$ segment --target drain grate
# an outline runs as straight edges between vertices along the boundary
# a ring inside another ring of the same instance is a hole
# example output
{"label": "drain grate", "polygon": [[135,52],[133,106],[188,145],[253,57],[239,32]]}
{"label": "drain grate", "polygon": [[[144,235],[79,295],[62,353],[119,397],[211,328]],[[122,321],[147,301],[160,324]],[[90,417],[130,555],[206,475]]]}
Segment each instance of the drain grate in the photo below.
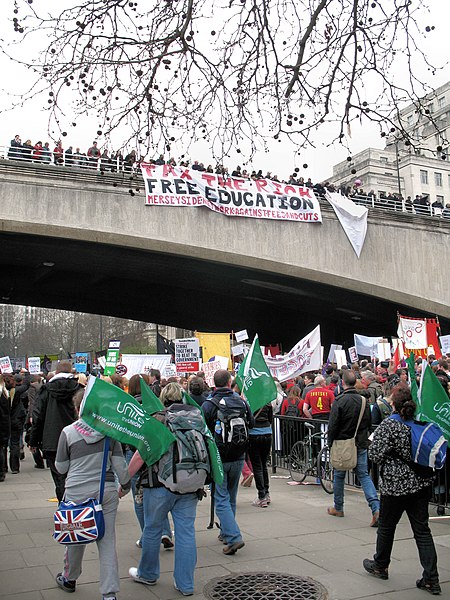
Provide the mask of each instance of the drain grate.
{"label": "drain grate", "polygon": [[237,575],[230,575],[212,580],[204,587],[204,595],[212,600],[257,600],[326,600],[328,596],[326,589],[318,582],[310,578],[275,572],[250,572]]}

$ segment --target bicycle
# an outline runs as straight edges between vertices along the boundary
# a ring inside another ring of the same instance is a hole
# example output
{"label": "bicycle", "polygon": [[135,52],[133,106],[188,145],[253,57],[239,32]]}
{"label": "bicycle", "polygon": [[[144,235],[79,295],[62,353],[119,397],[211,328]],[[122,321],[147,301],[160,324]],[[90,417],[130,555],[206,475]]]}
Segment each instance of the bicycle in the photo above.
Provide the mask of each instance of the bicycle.
{"label": "bicycle", "polygon": [[296,442],[292,447],[289,457],[289,470],[292,480],[298,482],[303,482],[308,475],[315,477],[319,480],[321,485],[326,493],[333,494],[333,468],[330,462],[330,454],[328,446],[324,444],[315,460],[314,455],[313,441],[318,440],[325,440],[325,434],[321,432],[311,433],[316,428],[312,424],[305,422],[304,425],[308,430],[308,434],[304,440]]}

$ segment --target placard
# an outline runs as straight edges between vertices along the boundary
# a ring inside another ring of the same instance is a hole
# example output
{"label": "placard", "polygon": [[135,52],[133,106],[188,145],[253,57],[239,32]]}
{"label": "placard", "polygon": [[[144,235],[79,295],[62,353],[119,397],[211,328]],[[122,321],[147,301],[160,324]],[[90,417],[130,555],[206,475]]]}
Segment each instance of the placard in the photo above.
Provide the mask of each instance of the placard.
{"label": "placard", "polygon": [[196,338],[175,339],[175,361],[177,373],[191,373],[199,371],[200,364],[199,363],[199,340]]}
{"label": "placard", "polygon": [[377,344],[378,359],[381,361],[387,361],[391,360],[391,351],[390,344],[387,342],[381,342]]}
{"label": "placard", "polygon": [[165,366],[161,374],[165,379],[167,379],[171,377],[176,377],[177,375],[176,365],[172,363],[170,363]]}
{"label": "placard", "polygon": [[248,334],[246,329],[245,329],[235,333],[235,338],[237,342],[242,342],[248,339]]}
{"label": "placard", "polygon": [[39,374],[41,371],[41,360],[39,356],[35,357],[29,357],[28,360],[28,370],[30,374]]}
{"label": "placard", "polygon": [[355,346],[353,346],[348,349],[350,360],[353,364],[354,363],[358,361],[358,354]]}
{"label": "placard", "polygon": [[119,361],[120,355],[120,340],[110,340],[107,352],[105,365],[104,370],[104,375],[108,376],[116,373],[116,366]]}
{"label": "placard", "polygon": [[244,354],[244,345],[242,344],[240,344],[233,347],[232,348],[232,352],[233,356],[239,356]]}
{"label": "placard", "polygon": [[338,349],[334,351],[335,359],[337,366],[338,369],[342,368],[343,365],[347,365],[347,360],[346,351],[342,349]]}
{"label": "placard", "polygon": [[442,354],[449,354],[450,352],[450,335],[439,336],[442,352]]}
{"label": "placard", "polygon": [[216,371],[222,369],[221,360],[216,360],[214,361],[207,362],[203,364],[203,371],[205,375],[205,380],[208,386],[212,388],[215,387],[214,380],[214,375]]}
{"label": "placard", "polygon": [[75,362],[74,366],[77,373],[86,373],[87,371],[87,366],[89,358],[89,354],[87,353],[79,353],[77,352],[75,356]]}
{"label": "placard", "polygon": [[0,357],[0,372],[3,373],[12,373],[13,371],[9,355],[4,357]]}
{"label": "placard", "polygon": [[336,344],[331,344],[327,360],[331,363],[333,362],[337,362],[337,360],[335,356],[335,351],[338,350],[342,350],[342,345]]}

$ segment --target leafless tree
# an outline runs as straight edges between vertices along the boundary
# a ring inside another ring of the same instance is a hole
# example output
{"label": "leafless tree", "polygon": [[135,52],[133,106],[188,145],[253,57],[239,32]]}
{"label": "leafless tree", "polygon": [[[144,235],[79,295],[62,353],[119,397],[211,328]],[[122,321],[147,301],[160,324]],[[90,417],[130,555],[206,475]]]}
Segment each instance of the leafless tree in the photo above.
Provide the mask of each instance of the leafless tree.
{"label": "leafless tree", "polygon": [[[52,3],[35,0],[11,0],[13,25],[19,43],[26,41],[28,59],[21,59],[36,73],[36,82],[28,96],[43,92],[51,118],[55,119],[64,135],[77,116],[93,113],[99,118],[99,137],[120,130],[122,142],[136,144],[142,154],[160,152],[170,155],[172,142],[183,139],[186,145],[201,138],[208,141],[218,161],[233,150],[250,156],[270,139],[291,140],[299,149],[315,145],[318,129],[334,125],[330,140],[345,144],[355,120],[377,122],[383,135],[400,134],[408,141],[402,122],[398,120],[398,107],[403,101],[416,102],[418,112],[427,115],[420,99],[429,91],[416,74],[419,66],[434,71],[422,50],[424,37],[433,34],[434,26],[427,22],[427,9],[422,2],[407,0],[128,0],[64,0]],[[14,45],[3,46],[3,53],[18,58]],[[410,74],[405,78],[399,77],[399,71]]]}

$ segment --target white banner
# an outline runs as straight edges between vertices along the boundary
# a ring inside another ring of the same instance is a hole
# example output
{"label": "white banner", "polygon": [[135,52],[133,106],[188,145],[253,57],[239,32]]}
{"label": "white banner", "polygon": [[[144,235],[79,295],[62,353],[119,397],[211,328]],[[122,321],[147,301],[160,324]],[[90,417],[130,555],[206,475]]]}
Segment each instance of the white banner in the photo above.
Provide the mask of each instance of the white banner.
{"label": "white banner", "polygon": [[337,349],[339,350],[335,350],[335,361],[338,369],[341,369],[343,365],[347,365],[347,360],[346,351],[342,349]]}
{"label": "white banner", "polygon": [[311,188],[276,182],[266,179],[253,180],[249,179],[228,177],[170,165],[157,165],[142,163],[141,168],[146,188],[146,205],[155,205],[192,207],[205,206],[211,210],[232,217],[242,217],[309,222],[322,222],[322,217],[319,202]]}
{"label": "white banner", "polygon": [[442,352],[442,354],[446,354],[450,353],[450,335],[439,336]]}
{"label": "white banner", "polygon": [[367,231],[367,222],[368,210],[367,208],[356,204],[350,199],[344,196],[339,193],[326,191],[325,196],[333,208],[337,217],[355,252],[359,259],[363,246]]}
{"label": "white banner", "polygon": [[40,357],[38,356],[36,357],[29,357],[28,360],[28,370],[30,374],[39,374],[41,371],[40,361]]}
{"label": "white banner", "polygon": [[426,319],[415,319],[400,317],[397,334],[403,341],[406,348],[410,350],[427,348],[428,344],[427,345]]}
{"label": "white banner", "polygon": [[336,344],[332,344],[331,343],[330,348],[328,355],[327,361],[331,363],[336,361],[335,354],[336,351],[342,349],[342,345]]}
{"label": "white banner", "polygon": [[277,378],[281,382],[291,379],[305,372],[319,370],[321,367],[321,353],[320,326],[317,326],[314,330],[297,343],[288,354],[281,357],[273,358],[266,356],[265,361],[271,372],[272,376]]}
{"label": "white banner", "polygon": [[121,354],[121,360],[117,366],[120,373],[120,375],[127,377],[128,379],[135,374],[148,374],[151,369],[157,369],[162,373],[167,365],[171,362],[171,355],[152,355],[130,354]]}
{"label": "white banner", "polygon": [[376,337],[371,337],[358,334],[354,334],[354,344],[356,348],[358,355],[367,356],[371,358],[374,357],[378,358],[378,344],[383,338],[382,336]]}

